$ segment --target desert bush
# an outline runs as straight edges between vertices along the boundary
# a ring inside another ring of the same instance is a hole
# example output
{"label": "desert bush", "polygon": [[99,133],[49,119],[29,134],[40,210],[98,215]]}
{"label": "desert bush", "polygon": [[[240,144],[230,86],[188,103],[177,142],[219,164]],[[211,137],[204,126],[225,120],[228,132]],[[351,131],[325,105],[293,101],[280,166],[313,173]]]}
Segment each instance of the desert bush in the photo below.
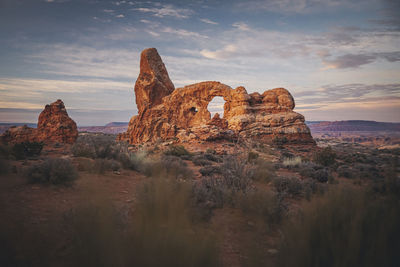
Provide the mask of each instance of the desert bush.
{"label": "desert bush", "polygon": [[69,159],[57,158],[49,158],[43,162],[30,166],[26,171],[25,175],[31,183],[54,184],[62,184],[67,185],[72,183],[78,176],[76,169]]}
{"label": "desert bush", "polygon": [[275,171],[274,165],[272,163],[259,158],[254,163],[253,167],[252,176],[251,178],[256,181],[265,182],[269,182],[275,175],[274,171]]}
{"label": "desert bush", "polygon": [[311,178],[317,180],[318,182],[325,183],[332,179],[331,176],[329,169],[326,168],[320,165],[310,162],[308,163],[304,163],[300,165],[300,175],[306,178]]}
{"label": "desert bush", "polygon": [[299,215],[293,218],[283,227],[283,234],[284,238],[280,249],[278,266],[367,266],[400,266],[400,257],[398,253],[400,249],[400,230],[398,226],[400,222],[400,203],[397,197],[377,197],[358,190],[347,188],[348,189],[332,190],[320,197],[314,199],[303,208]]}
{"label": "desert bush", "polygon": [[163,172],[169,177],[176,179],[189,179],[193,178],[193,173],[190,168],[189,169],[187,165],[181,158],[174,156],[168,156],[164,155],[163,157],[162,155],[160,162],[161,162],[161,166],[164,170]]}
{"label": "desert bush", "polygon": [[258,153],[253,151],[249,151],[248,154],[247,161],[249,162],[253,162],[259,158],[259,154]]}
{"label": "desert bush", "polygon": [[303,192],[303,185],[301,180],[295,177],[278,176],[274,178],[273,183],[275,188],[278,193],[283,194],[281,193],[287,194],[293,197],[297,197],[302,196]]}
{"label": "desert bush", "polygon": [[185,149],[185,147],[181,145],[172,145],[168,147],[168,148],[164,153],[165,155],[169,155],[174,156],[181,157],[185,156],[190,157],[191,155],[191,153]]}
{"label": "desert bush", "polygon": [[351,178],[355,177],[354,176],[353,171],[348,165],[341,165],[337,168],[337,172],[340,177]]}
{"label": "desert bush", "polygon": [[215,150],[211,148],[207,148],[206,153],[209,154],[216,154],[216,150]]}
{"label": "desert bush", "polygon": [[0,176],[3,175],[4,175],[8,174],[10,170],[10,166],[8,160],[2,157],[0,157]]}
{"label": "desert bush", "polygon": [[10,159],[10,158],[12,155],[12,146],[4,144],[0,144],[0,158],[6,159]]}
{"label": "desert bush", "polygon": [[236,155],[237,156],[231,156],[225,157],[222,165],[218,167],[216,166],[206,166],[199,170],[205,177],[195,183],[194,188],[195,202],[202,206],[214,208],[219,208],[227,204],[234,206],[238,203],[240,196],[245,194],[254,189],[251,178],[253,175],[253,166],[247,165],[246,163],[247,159]]}
{"label": "desert bush", "polygon": [[240,200],[239,205],[243,213],[260,218],[268,225],[271,224],[279,223],[282,219],[287,210],[287,206],[278,195],[270,191],[258,190],[254,190],[245,195],[242,195]]}
{"label": "desert bush", "polygon": [[24,159],[28,157],[32,157],[40,155],[41,152],[43,147],[43,143],[39,142],[22,142],[24,143],[20,143],[13,145],[12,150],[12,155],[18,160]]}
{"label": "desert bush", "polygon": [[222,158],[214,153],[206,153],[208,152],[204,153],[204,158],[210,161],[217,162],[222,162],[223,160]]}
{"label": "desert bush", "polygon": [[94,148],[95,147],[90,144],[81,142],[76,142],[71,148],[71,150],[72,154],[76,157],[83,157],[92,158],[96,158],[96,152]]}
{"label": "desert bush", "polygon": [[221,174],[221,168],[220,166],[208,165],[210,166],[206,166],[199,169],[199,171],[202,175],[203,176],[211,176],[219,174]]}
{"label": "desert bush", "polygon": [[205,166],[213,164],[203,155],[205,154],[199,154],[201,155],[197,155],[192,158],[192,162],[197,166]]}
{"label": "desert bush", "polygon": [[118,171],[121,169],[121,165],[118,161],[110,159],[98,158],[94,160],[94,162],[92,171],[96,173],[103,174],[107,171]]}
{"label": "desert bush", "polygon": [[75,159],[75,161],[77,164],[77,170],[80,171],[86,171],[90,172],[94,170],[94,160],[86,157],[79,157]]}
{"label": "desert bush", "polygon": [[71,149],[72,154],[76,157],[102,158],[113,159],[117,160],[124,154],[128,153],[128,144],[125,142],[115,142],[115,135],[103,134],[87,134],[85,135],[80,135],[75,143]]}
{"label": "desert bush", "polygon": [[324,148],[320,151],[318,151],[313,154],[313,161],[318,164],[325,166],[327,166],[331,165],[335,163],[336,154],[330,146]]}

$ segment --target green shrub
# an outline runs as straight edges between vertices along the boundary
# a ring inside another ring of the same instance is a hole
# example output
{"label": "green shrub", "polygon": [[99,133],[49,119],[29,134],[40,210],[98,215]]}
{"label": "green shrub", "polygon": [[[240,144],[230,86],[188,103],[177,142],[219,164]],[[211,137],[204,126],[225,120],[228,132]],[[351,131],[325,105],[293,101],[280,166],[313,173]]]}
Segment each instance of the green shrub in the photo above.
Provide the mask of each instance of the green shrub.
{"label": "green shrub", "polygon": [[197,155],[192,158],[192,162],[197,166],[205,166],[210,165],[213,163],[207,159],[204,155],[205,154],[199,154],[201,155]]}
{"label": "green shrub", "polygon": [[94,148],[95,147],[90,144],[81,142],[77,142],[71,147],[71,151],[74,156],[77,157],[96,158],[96,152]]}
{"label": "green shrub", "polygon": [[49,158],[43,162],[31,166],[27,169],[25,174],[28,179],[31,183],[54,184],[62,184],[66,185],[69,184],[77,178],[78,174],[74,165],[72,165],[71,161],[67,159],[57,158]]}
{"label": "green shrub", "polygon": [[324,148],[320,151],[318,151],[313,154],[313,161],[318,164],[325,166],[329,166],[334,164],[335,162],[336,154],[330,146]]}
{"label": "green shrub", "polygon": [[32,157],[40,155],[41,152],[43,147],[43,143],[39,142],[22,142],[24,143],[19,143],[14,145],[12,148],[12,153],[14,157],[18,160],[24,159],[28,157]]}
{"label": "green shrub", "polygon": [[209,166],[205,166],[199,169],[199,173],[200,172],[202,176],[211,176],[219,174],[221,174],[221,168],[219,166],[211,165],[207,165]]}
{"label": "green shrub", "polygon": [[366,194],[359,190],[346,188],[346,190],[332,190],[321,197],[313,199],[310,203],[305,205],[301,213],[288,222],[283,229],[283,240],[279,254],[278,266],[324,266],[328,267],[339,266],[400,266],[400,257],[398,253],[400,249],[400,203],[397,197],[378,197]]}
{"label": "green shrub", "polygon": [[259,154],[256,152],[250,151],[248,154],[248,162],[252,162],[256,161],[259,157]]}
{"label": "green shrub", "polygon": [[172,145],[168,147],[168,149],[163,153],[166,155],[176,156],[179,157],[186,156],[190,157],[191,155],[191,153],[185,149],[185,147],[181,145]]}
{"label": "green shrub", "polygon": [[293,197],[295,197],[302,196],[303,192],[303,185],[301,180],[295,177],[277,176],[273,181],[274,186],[277,192],[280,193],[285,193]]}

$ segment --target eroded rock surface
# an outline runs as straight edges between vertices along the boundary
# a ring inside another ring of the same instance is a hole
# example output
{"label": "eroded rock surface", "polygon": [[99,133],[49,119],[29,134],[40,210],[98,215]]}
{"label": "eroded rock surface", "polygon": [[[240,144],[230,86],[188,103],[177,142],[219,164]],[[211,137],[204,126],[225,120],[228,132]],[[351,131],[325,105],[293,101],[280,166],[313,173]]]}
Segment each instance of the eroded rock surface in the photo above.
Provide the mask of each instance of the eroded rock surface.
{"label": "eroded rock surface", "polygon": [[[301,114],[294,112],[295,103],[291,94],[285,88],[278,88],[266,91],[262,94],[256,93],[248,94],[244,87],[232,88],[219,82],[211,81],[198,83],[175,89],[161,60],[155,48],[151,48],[143,51],[141,55],[140,74],[135,85],[136,101],[138,108],[138,115],[131,118],[127,132],[119,135],[118,140],[126,140],[132,144],[177,138],[181,141],[191,141],[195,140],[210,141],[221,139],[243,138],[264,141],[269,141],[276,137],[286,137],[289,141],[308,142],[314,142]],[[224,113],[222,118],[218,115],[211,118],[211,113],[206,109],[209,103],[216,96],[224,97]]]}
{"label": "eroded rock surface", "polygon": [[46,105],[44,110],[40,113],[37,128],[31,128],[26,126],[12,127],[7,130],[1,137],[2,141],[8,143],[36,142],[55,143],[74,143],[78,136],[78,132],[76,124],[68,115],[64,104],[61,100],[57,100],[56,102]]}

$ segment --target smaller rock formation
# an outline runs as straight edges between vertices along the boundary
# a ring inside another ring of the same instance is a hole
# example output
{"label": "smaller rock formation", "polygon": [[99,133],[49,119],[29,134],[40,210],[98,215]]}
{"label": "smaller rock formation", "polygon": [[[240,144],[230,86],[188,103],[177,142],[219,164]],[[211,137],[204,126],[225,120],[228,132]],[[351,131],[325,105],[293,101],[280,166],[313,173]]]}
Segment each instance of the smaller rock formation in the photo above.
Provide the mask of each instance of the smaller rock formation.
{"label": "smaller rock formation", "polygon": [[77,124],[69,117],[64,104],[61,99],[46,106],[39,116],[37,128],[31,128],[26,126],[12,127],[7,130],[1,137],[1,141],[8,143],[37,142],[54,143],[66,143],[71,144],[75,142],[78,136]]}

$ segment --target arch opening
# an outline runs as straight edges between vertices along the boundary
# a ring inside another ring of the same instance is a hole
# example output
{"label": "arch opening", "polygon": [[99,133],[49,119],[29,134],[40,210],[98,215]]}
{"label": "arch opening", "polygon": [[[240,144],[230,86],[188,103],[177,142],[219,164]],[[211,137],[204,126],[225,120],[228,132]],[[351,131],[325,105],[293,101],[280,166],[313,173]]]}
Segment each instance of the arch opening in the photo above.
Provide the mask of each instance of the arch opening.
{"label": "arch opening", "polygon": [[208,104],[207,109],[210,113],[211,114],[211,118],[213,118],[216,113],[218,113],[222,119],[224,115],[224,105],[226,101],[220,96],[215,96]]}

